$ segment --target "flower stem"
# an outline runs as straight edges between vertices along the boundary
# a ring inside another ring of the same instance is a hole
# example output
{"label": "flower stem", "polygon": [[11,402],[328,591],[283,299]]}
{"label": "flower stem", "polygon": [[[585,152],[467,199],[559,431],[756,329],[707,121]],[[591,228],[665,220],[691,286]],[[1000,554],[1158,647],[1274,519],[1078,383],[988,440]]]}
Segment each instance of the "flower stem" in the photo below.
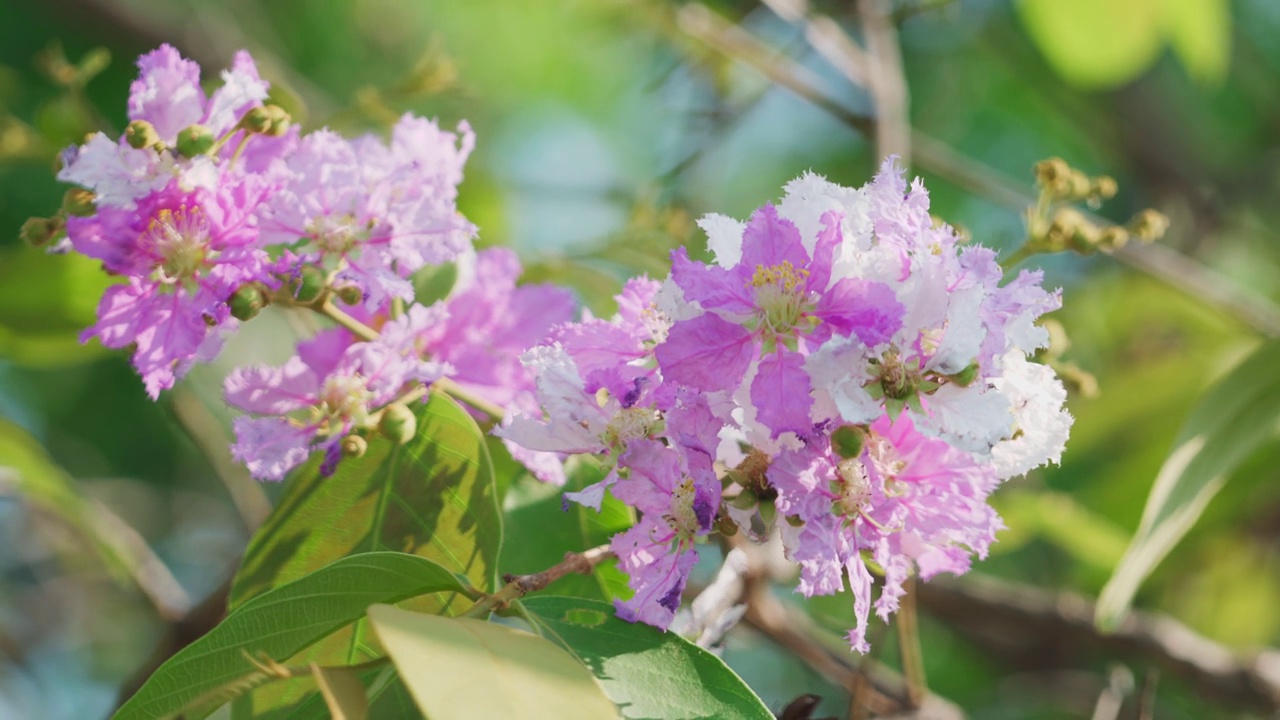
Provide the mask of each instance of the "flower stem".
{"label": "flower stem", "polygon": [[527,575],[505,575],[506,584],[496,592],[481,599],[461,616],[485,618],[492,612],[504,609],[508,604],[531,592],[542,590],[551,583],[570,573],[589,574],[599,563],[616,556],[607,544],[578,553],[567,553],[561,562],[544,571]]}
{"label": "flower stem", "polygon": [[441,392],[487,416],[490,422],[496,424],[501,422],[506,415],[505,410],[497,404],[476,395],[466,390],[449,378],[441,378],[432,382],[431,387]]}
{"label": "flower stem", "polygon": [[327,316],[362,339],[368,341],[376,340],[381,336],[376,330],[351,316],[336,306],[331,299],[326,299],[320,306],[315,308],[317,312]]}

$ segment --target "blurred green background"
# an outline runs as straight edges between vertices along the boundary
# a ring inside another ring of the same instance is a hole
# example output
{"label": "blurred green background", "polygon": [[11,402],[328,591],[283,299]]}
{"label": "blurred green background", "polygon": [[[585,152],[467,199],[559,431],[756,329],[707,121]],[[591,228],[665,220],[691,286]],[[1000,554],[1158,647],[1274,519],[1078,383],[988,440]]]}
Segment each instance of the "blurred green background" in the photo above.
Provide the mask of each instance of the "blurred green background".
{"label": "blurred green background", "polygon": [[[166,613],[202,601],[229,573],[274,487],[258,488],[229,464],[220,378],[246,360],[283,360],[300,320],[276,314],[254,322],[213,367],[200,368],[158,403],[149,402],[124,355],[77,342],[107,281],[91,260],[28,249],[16,239],[24,219],[56,211],[64,189],[53,178],[55,153],[99,127],[120,132],[135,56],[167,41],[203,65],[209,81],[242,46],[253,53],[282,103],[308,128],[381,131],[403,111],[472,124],[479,138],[459,197],[462,210],[481,228],[481,242],[518,248],[533,279],[567,283],[599,314],[624,277],[643,271],[659,276],[671,247],[702,242],[691,219],[712,211],[743,217],[805,169],[860,186],[879,164],[871,143],[840,120],[709,48],[680,22],[682,4],[655,0],[370,0],[362,2],[283,0],[0,0],[0,432],[0,486],[0,718],[93,718],[108,715],[118,692],[161,642]],[[1121,222],[1143,207],[1156,207],[1174,221],[1164,244],[1215,273],[1211,284],[1254,308],[1253,321],[1113,258],[1037,257],[1066,299],[1057,317],[1073,341],[1066,358],[1096,375],[1102,393],[1069,401],[1077,422],[1062,465],[1009,484],[994,500],[1010,526],[979,573],[1096,596],[1136,526],[1150,485],[1185,415],[1201,391],[1278,327],[1280,112],[1280,5],[1272,0],[1090,1],[895,0],[913,127],[1030,192],[1032,163],[1055,154],[1088,173],[1114,175],[1122,190],[1099,213]],[[1144,586],[1137,601],[1241,652],[1280,644],[1280,448],[1272,445],[1250,457],[1189,536]],[[925,615],[924,650],[931,688],[982,718],[1087,717],[1115,673],[1144,677],[1143,659],[1042,648],[1034,665],[1010,660]],[[1023,239],[1022,213],[1000,183],[971,183],[921,164],[936,214],[967,229],[976,241],[1007,252]],[[847,698],[806,667],[746,630],[731,637],[725,656],[774,709],[806,690],[825,696],[818,714],[846,716]],[[710,3],[711,10],[797,62],[834,100],[855,113],[871,112],[869,98],[814,52],[796,26],[749,0]],[[1156,718],[1246,717],[1244,709],[1203,699],[1169,678],[1157,687]],[[836,630],[848,625],[848,598],[810,604],[819,623]],[[852,2],[820,2],[814,7],[858,33]],[[149,600],[129,578],[141,572],[161,596]]]}

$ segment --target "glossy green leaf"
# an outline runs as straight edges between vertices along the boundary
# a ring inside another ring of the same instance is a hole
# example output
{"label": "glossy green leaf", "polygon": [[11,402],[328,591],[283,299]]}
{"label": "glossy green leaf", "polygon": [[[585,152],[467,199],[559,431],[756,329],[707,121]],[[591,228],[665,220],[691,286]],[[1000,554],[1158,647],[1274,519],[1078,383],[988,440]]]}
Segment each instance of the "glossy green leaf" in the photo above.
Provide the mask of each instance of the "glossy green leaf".
{"label": "glossy green leaf", "polygon": [[264,656],[276,661],[287,660],[308,646],[361,618],[372,604],[397,602],[429,593],[463,592],[465,579],[427,559],[403,553],[375,552],[344,558],[282,586],[263,593],[239,606],[221,624],[168,659],[114,715],[118,720],[166,718],[178,715],[201,717],[234,696],[269,679],[248,660]]}
{"label": "glossy green leaf", "polygon": [[1238,465],[1261,444],[1275,436],[1280,420],[1280,340],[1265,344],[1202,396],[1179,434],[1152,487],[1137,532],[1099,598],[1095,621],[1103,629],[1114,629],[1126,613],[1140,584],[1191,528],[1201,513]]}
{"label": "glossy green leaf", "polygon": [[289,486],[267,520],[251,541],[231,589],[230,606],[235,608],[259,594],[346,555],[377,550],[391,550],[421,555],[469,578],[478,588],[489,589],[496,583],[496,565],[502,537],[501,519],[495,498],[493,472],[484,437],[474,420],[449,397],[433,392],[429,401],[417,408],[418,435],[402,447],[380,437],[372,437],[364,457],[343,459],[334,475],[322,478],[319,468],[322,458],[316,457],[288,481]]}
{"label": "glossy green leaf", "polygon": [[[397,446],[382,437],[372,437],[364,457],[343,459],[332,477],[321,477],[317,457],[290,479],[283,497],[251,542],[231,590],[231,608],[263,591],[345,555],[376,550],[391,550],[421,555],[467,577],[479,589],[493,588],[502,535],[492,464],[483,433],[465,410],[443,394],[432,394],[428,402],[417,407],[418,433],[407,445]],[[317,643],[295,661],[335,665],[354,664],[383,655],[363,620]],[[251,696],[255,714],[292,706],[315,691],[310,679],[297,679],[263,688]],[[411,604],[414,610],[445,614],[470,604],[449,593],[419,598]]]}
{"label": "glossy green leaf", "polygon": [[642,623],[628,623],[616,617],[612,605],[594,600],[552,596],[535,596],[522,601],[526,610],[531,613],[546,637],[559,643],[580,659],[600,680],[606,692],[628,718],[716,718],[720,720],[772,720],[774,716],[757,696],[722,660],[673,633],[660,631]]}
{"label": "glossy green leaf", "polygon": [[433,720],[469,720],[473,718],[523,718],[527,720],[592,720],[617,717],[617,710],[590,672],[569,653],[544,638],[508,626],[470,618],[450,618],[411,612],[380,604],[369,609],[369,619],[423,713]]}
{"label": "glossy green leaf", "polygon": [[1219,83],[1227,73],[1230,57],[1231,19],[1229,0],[1165,0],[1165,27],[1172,49],[1192,77],[1204,83]]}

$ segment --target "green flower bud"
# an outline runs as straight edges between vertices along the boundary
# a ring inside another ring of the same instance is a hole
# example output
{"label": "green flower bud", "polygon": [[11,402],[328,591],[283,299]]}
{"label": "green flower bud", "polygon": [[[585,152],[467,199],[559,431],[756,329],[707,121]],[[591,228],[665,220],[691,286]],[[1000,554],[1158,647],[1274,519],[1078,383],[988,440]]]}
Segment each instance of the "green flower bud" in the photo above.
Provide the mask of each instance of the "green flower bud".
{"label": "green flower bud", "polygon": [[153,125],[145,120],[134,120],[128,124],[125,130],[125,137],[129,145],[137,150],[161,145],[162,143]]}
{"label": "green flower bud", "polygon": [[20,230],[19,236],[25,242],[34,247],[42,247],[47,245],[58,235],[62,228],[61,223],[55,218],[32,217],[25,221]]}
{"label": "green flower bud", "polygon": [[831,435],[831,447],[833,452],[840,457],[846,459],[852,459],[860,456],[864,447],[865,433],[862,428],[851,425],[844,425],[834,430]]}
{"label": "green flower bud", "polygon": [[232,316],[242,321],[247,321],[257,316],[262,309],[268,302],[268,298],[261,285],[254,283],[241,286],[231,297],[228,302]]}
{"label": "green flower bud", "polygon": [[270,123],[268,128],[263,132],[269,136],[278,137],[283,136],[289,129],[291,122],[291,117],[288,112],[278,105],[268,105],[263,107],[266,110]]}
{"label": "green flower bud", "polygon": [[384,407],[379,424],[379,431],[394,443],[402,445],[410,441],[416,434],[416,417],[410,409],[401,403],[394,403]]}
{"label": "green flower bud", "polygon": [[360,303],[364,298],[364,293],[362,289],[354,285],[344,285],[333,289],[336,295],[345,305],[354,305]]}
{"label": "green flower bud", "polygon": [[290,279],[288,288],[296,301],[300,303],[311,303],[320,297],[326,286],[326,275],[320,268],[313,265],[303,265],[296,276]]}
{"label": "green flower bud", "polygon": [[341,440],[341,451],[345,456],[357,458],[361,457],[366,453],[368,446],[367,440],[359,435],[348,435]]}
{"label": "green flower bud", "polygon": [[93,215],[96,210],[95,202],[97,198],[93,192],[79,188],[71,188],[64,195],[62,206],[63,212],[70,216],[87,217]]}
{"label": "green flower bud", "polygon": [[760,501],[757,495],[750,489],[744,489],[732,500],[732,504],[736,509],[745,510],[752,508]]}
{"label": "green flower bud", "polygon": [[196,124],[183,129],[177,135],[176,149],[182,155],[189,158],[208,153],[213,147],[216,142],[213,132],[203,125]]}
{"label": "green flower bud", "polygon": [[239,123],[239,127],[246,130],[251,133],[266,133],[270,128],[272,123],[270,115],[266,107],[254,107],[247,112],[242,118]]}

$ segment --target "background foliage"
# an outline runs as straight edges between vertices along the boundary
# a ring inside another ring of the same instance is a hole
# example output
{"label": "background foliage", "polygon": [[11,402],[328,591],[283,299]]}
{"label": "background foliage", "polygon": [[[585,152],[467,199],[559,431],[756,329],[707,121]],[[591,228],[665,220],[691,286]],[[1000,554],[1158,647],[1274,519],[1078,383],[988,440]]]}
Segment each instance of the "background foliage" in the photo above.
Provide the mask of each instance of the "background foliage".
{"label": "background foliage", "polygon": [[[99,717],[182,629],[170,622],[224,586],[271,501],[307,503],[304,487],[257,486],[225,456],[227,413],[217,391],[226,369],[249,360],[282,361],[301,320],[280,313],[251,323],[216,365],[195,370],[184,385],[151,404],[122,355],[76,342],[107,280],[87,258],[45,256],[18,243],[16,230],[28,216],[52,213],[62,196],[51,169],[55,152],[101,124],[119,129],[134,56],[167,40],[209,68],[222,68],[237,47],[251,50],[277,88],[275,97],[309,127],[380,130],[404,110],[472,123],[480,139],[459,198],[462,209],[481,229],[481,243],[514,245],[535,279],[568,283],[594,312],[605,313],[621,278],[660,269],[670,247],[702,242],[690,220],[710,210],[742,217],[807,168],[847,185],[862,184],[878,162],[867,138],[688,33],[689,5],[651,0],[305,2],[253,0],[0,0],[0,303],[0,466],[0,536],[0,717]],[[1174,220],[1166,245],[1214,272],[1212,288],[1242,302],[1233,309],[1207,301],[1179,265],[1159,279],[1134,267],[1142,258],[1043,258],[1067,301],[1057,317],[1073,340],[1066,359],[1095,374],[1102,393],[1070,401],[1076,423],[1063,465],[1011,484],[993,498],[1010,527],[977,573],[1096,597],[1124,552],[1158,472],[1200,394],[1270,335],[1280,334],[1277,193],[1280,121],[1280,10],[1271,0],[1083,1],[899,0],[895,2],[914,129],[991,171],[959,173],[945,164],[919,162],[939,215],[966,228],[977,241],[1007,251],[1023,237],[1017,188],[1029,192],[1031,164],[1048,155],[1118,179],[1122,193],[1100,211],[1117,222],[1150,205]],[[1138,591],[1137,606],[1170,614],[1203,635],[1243,652],[1280,644],[1280,448],[1268,438],[1244,455],[1191,533]],[[930,688],[981,718],[1088,716],[1103,689],[1145,677],[1152,660],[1097,644],[1078,646],[1020,628],[1006,647],[976,638],[944,611],[921,618]],[[617,514],[559,516],[559,499],[519,478],[509,487],[511,461],[494,454],[507,527],[499,568],[522,573],[542,569],[564,550],[588,548],[627,521]],[[804,691],[824,696],[820,714],[846,715],[847,692],[756,633],[731,634],[723,656],[774,711]],[[799,28],[750,0],[712,2],[712,10],[795,59],[846,109],[866,113],[869,99],[808,47]],[[1208,698],[1169,679],[1157,686],[1157,717],[1194,718],[1252,711],[1237,701]],[[850,624],[847,596],[805,603],[788,594],[781,599],[834,632]],[[607,570],[599,579],[568,577],[553,592],[606,599],[619,580]],[[854,16],[850,2],[821,2],[815,8],[847,23]],[[470,575],[493,576],[496,543]],[[373,533],[350,540],[368,551],[389,547]],[[705,584],[719,559],[708,551]]]}

